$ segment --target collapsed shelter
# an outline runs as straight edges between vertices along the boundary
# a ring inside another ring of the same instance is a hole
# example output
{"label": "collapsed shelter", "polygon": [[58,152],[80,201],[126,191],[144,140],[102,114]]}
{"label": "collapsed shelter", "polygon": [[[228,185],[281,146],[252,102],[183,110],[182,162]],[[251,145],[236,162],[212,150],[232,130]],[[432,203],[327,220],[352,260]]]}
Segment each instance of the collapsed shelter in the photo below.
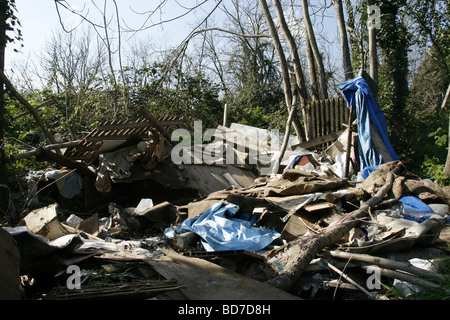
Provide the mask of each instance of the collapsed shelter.
{"label": "collapsed shelter", "polygon": [[[435,288],[442,276],[431,268],[418,268],[405,253],[419,250],[420,258],[441,258],[448,255],[449,192],[435,183],[411,174],[398,158],[390,145],[384,119],[363,78],[359,77],[340,85],[350,110],[347,130],[339,129],[336,138],[322,153],[312,152],[314,146],[301,144],[292,136],[286,153],[280,154],[282,138],[262,129],[236,124],[216,128],[207,143],[177,147],[168,133],[183,123],[178,119],[156,119],[145,111],[140,121],[104,122],[81,140],[66,144],[43,146],[28,155],[58,164],[60,168],[29,174],[32,199],[46,196],[55,202],[28,212],[10,212],[19,222],[15,225],[2,228],[0,235],[15,249],[7,253],[3,250],[7,278],[18,280],[8,284],[8,297],[20,298],[19,275],[41,278],[54,276],[52,287],[29,291],[28,298],[79,299],[119,297],[186,299],[296,299],[315,296],[318,291],[333,287],[357,289],[368,299],[380,299],[377,290],[370,292],[352,279],[342,282],[340,267],[349,259],[367,263],[351,267],[366,268],[382,257],[388,261],[380,267],[384,276],[396,280],[400,287]],[[82,291],[68,287],[66,270],[70,266],[83,266]],[[178,152],[193,160],[189,163],[173,163],[173,150]],[[107,274],[123,278],[103,286],[97,284]],[[352,113],[356,113],[357,130],[353,129]],[[397,253],[400,259],[389,259]],[[197,154],[210,156],[197,158]]]}

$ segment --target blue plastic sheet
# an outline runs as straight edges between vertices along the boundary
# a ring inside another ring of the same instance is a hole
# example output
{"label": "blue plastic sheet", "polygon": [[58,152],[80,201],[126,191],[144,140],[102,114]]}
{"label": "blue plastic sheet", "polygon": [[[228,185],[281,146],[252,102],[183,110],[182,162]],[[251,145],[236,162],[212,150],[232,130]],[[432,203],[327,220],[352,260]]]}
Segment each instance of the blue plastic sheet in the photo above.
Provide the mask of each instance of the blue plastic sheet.
{"label": "blue plastic sheet", "polygon": [[197,217],[191,218],[184,221],[174,230],[178,233],[191,231],[202,237],[202,244],[206,251],[243,250],[254,252],[261,250],[276,239],[280,237],[279,233],[271,229],[255,227],[253,221],[240,219],[235,217],[239,210],[239,207],[233,204],[217,203]]}
{"label": "blue plastic sheet", "polygon": [[376,149],[372,141],[371,123],[373,124],[393,161],[398,160],[398,158],[390,143],[389,136],[385,119],[384,114],[380,109],[375,99],[372,94],[368,84],[361,76],[344,82],[337,86],[342,92],[347,102],[348,106],[352,106],[356,112],[358,124],[359,154],[361,171],[366,167],[380,165],[384,163],[381,155]]}
{"label": "blue plastic sheet", "polygon": [[365,167],[362,171],[364,180],[365,179],[367,179],[369,175],[379,167],[379,165],[375,165],[377,166],[369,166]]}
{"label": "blue plastic sheet", "polygon": [[413,196],[405,196],[399,199],[403,205],[403,217],[408,220],[412,220],[420,223],[428,219],[433,215],[436,214],[430,207],[418,198]]}

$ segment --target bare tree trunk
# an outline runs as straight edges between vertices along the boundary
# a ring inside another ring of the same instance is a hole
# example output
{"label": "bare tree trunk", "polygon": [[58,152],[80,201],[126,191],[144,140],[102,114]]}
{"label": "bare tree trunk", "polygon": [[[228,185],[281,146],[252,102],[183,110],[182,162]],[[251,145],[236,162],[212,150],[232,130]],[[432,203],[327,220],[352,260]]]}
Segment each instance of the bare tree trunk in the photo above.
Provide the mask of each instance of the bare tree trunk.
{"label": "bare tree trunk", "polygon": [[[0,88],[1,92],[0,97],[0,156],[0,184],[6,184],[7,180],[6,171],[6,158],[4,150],[4,124],[6,113],[5,114],[4,95],[3,96],[4,88],[4,82],[0,80]],[[6,40],[6,28],[2,27],[0,30],[0,71],[2,75],[4,71],[5,58]],[[5,26],[7,18],[6,14],[8,5],[6,1],[0,1],[0,22]]]}
{"label": "bare tree trunk", "polygon": [[127,80],[124,74],[124,70],[122,61],[121,44],[121,33],[120,28],[121,30],[119,15],[118,7],[116,1],[114,0],[113,2],[115,7],[117,24],[118,40],[118,56],[120,71],[121,76],[123,85],[123,90],[122,95],[124,100],[125,112],[126,113],[128,113],[129,100],[128,93],[128,89]]}
{"label": "bare tree trunk", "polygon": [[[449,131],[448,140],[448,147],[449,145],[446,161],[445,166],[443,172],[445,174],[448,176],[450,176],[450,131]],[[450,96],[450,84],[449,84],[447,89],[446,94],[443,101],[441,106],[441,110],[443,110],[446,105],[448,100]],[[450,116],[449,118],[449,130],[450,130]]]}
{"label": "bare tree trunk", "polygon": [[[306,112],[305,111],[306,105],[308,101],[308,95],[307,93],[305,79],[301,65],[297,46],[295,40],[290,31],[286,22],[282,8],[279,0],[273,0],[275,7],[278,19],[280,23],[283,34],[289,46],[293,62],[294,72],[296,85],[298,90],[293,90],[299,93],[301,109],[305,126],[307,129],[308,125],[307,120],[305,116]],[[302,134],[302,142],[309,139],[309,135],[306,129],[304,135]],[[293,107],[295,108],[295,104]]]}
{"label": "bare tree trunk", "polygon": [[345,1],[345,5],[347,17],[347,21],[346,25],[348,33],[349,41],[351,49],[352,55],[352,61],[354,62],[358,62],[357,57],[358,59],[360,49],[359,44],[358,38],[356,34],[355,25],[355,21],[352,3],[351,2],[350,0],[343,0]]}
{"label": "bare tree trunk", "polygon": [[322,57],[319,51],[311,22],[308,9],[308,0],[302,0],[303,16],[305,27],[306,32],[308,40],[311,45],[311,47],[313,54],[319,77],[321,99],[328,99],[328,88],[326,79],[325,70],[323,62]]}
{"label": "bare tree trunk", "polygon": [[[266,0],[260,0],[260,1],[266,21],[268,25],[270,34],[280,61],[280,64],[283,82],[286,104],[289,113],[294,106],[292,104],[292,97],[293,99],[290,77],[289,69],[277,31],[269,10]],[[304,132],[301,124],[296,113],[294,111],[293,121],[293,125],[297,135],[298,139],[301,140],[303,135],[302,132]]]}
{"label": "bare tree trunk", "polygon": [[309,75],[311,88],[312,98],[314,100],[320,100],[319,90],[317,78],[317,74],[314,59],[312,50],[311,45],[308,39],[306,39],[306,45],[307,57],[309,69]]}
{"label": "bare tree trunk", "polygon": [[[378,58],[377,54],[376,35],[376,29],[372,26],[368,26],[369,48],[369,73],[372,79],[378,84]],[[374,4],[374,0],[368,0],[367,3],[368,6]],[[377,99],[377,92],[373,92],[374,98]]]}
{"label": "bare tree trunk", "polygon": [[336,16],[339,33],[340,38],[341,52],[343,60],[344,75],[346,80],[352,79],[354,75],[353,73],[353,69],[351,61],[351,56],[349,46],[344,17],[342,2],[342,0],[333,0],[336,13]]}

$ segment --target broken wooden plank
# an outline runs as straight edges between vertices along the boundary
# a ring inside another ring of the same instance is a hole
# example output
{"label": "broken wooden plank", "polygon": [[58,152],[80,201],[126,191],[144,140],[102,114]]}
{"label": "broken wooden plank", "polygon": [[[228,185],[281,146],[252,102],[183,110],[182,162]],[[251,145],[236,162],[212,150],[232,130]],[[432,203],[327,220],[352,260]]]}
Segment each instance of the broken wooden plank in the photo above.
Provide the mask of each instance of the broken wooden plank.
{"label": "broken wooden plank", "polygon": [[333,209],[337,206],[333,203],[327,202],[319,202],[317,203],[311,204],[304,206],[306,207],[302,208],[308,212],[314,212],[324,210],[328,210]]}
{"label": "broken wooden plank", "polygon": [[173,146],[174,145],[171,139],[171,137],[165,129],[157,119],[146,109],[142,107],[139,110],[141,114],[145,116],[161,133],[166,138],[167,142]]}
{"label": "broken wooden plank", "polygon": [[306,149],[310,149],[329,142],[334,141],[339,138],[339,136],[346,130],[340,130],[340,131],[329,134],[303,142],[298,144],[292,145],[292,149],[293,149],[298,146],[299,146]]}
{"label": "broken wooden plank", "polygon": [[172,250],[164,249],[165,256],[160,259],[150,260],[146,260],[154,269],[164,277],[170,279],[177,279],[180,284],[185,286],[179,290],[185,294],[188,299],[193,300],[298,300],[299,298],[288,293],[253,279],[246,277],[208,261],[199,258],[185,257]]}

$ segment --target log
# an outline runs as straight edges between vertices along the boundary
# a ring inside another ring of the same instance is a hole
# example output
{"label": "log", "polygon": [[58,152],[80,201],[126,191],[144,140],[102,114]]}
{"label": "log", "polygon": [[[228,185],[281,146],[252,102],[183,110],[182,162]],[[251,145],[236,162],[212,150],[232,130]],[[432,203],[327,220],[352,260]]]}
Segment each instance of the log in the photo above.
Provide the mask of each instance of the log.
{"label": "log", "polygon": [[320,233],[305,240],[299,239],[294,240],[283,246],[267,253],[265,257],[270,258],[276,256],[284,265],[284,270],[274,278],[268,280],[267,283],[277,288],[287,291],[298,281],[306,268],[314,257],[323,249],[337,242],[359,223],[360,219],[368,216],[368,210],[381,202],[386,194],[392,187],[395,175],[401,170],[401,161],[388,173],[385,185],[371,198],[367,202],[363,202],[360,208],[345,215],[340,219]]}
{"label": "log", "polygon": [[179,235],[173,239],[171,241],[172,245],[178,249],[176,250],[183,251],[187,250],[190,246],[192,244],[198,239],[199,239],[199,236],[193,232],[186,232]]}
{"label": "log", "polygon": [[428,270],[419,268],[415,266],[408,262],[402,262],[379,257],[367,255],[368,254],[359,254],[351,253],[340,251],[330,251],[329,253],[332,257],[346,259],[350,259],[355,260],[382,267],[394,270],[399,270],[407,272],[423,278],[432,279],[444,279],[444,276],[442,274]]}
{"label": "log", "polygon": [[[440,285],[436,283],[419,278],[410,274],[407,274],[402,272],[391,270],[383,268],[379,268],[380,274],[381,275],[391,278],[396,279],[407,282],[411,284],[419,286],[423,288],[430,289],[436,288],[440,287]],[[362,268],[366,270],[370,266],[362,266]]]}

